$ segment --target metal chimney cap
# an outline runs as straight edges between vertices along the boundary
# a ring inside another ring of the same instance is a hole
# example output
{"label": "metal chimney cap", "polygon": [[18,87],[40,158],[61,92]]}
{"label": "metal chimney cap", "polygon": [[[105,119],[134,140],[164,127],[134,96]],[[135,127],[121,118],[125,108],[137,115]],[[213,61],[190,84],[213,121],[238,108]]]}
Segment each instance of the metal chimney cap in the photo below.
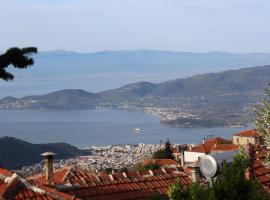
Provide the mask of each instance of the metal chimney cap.
{"label": "metal chimney cap", "polygon": [[42,153],[41,156],[46,157],[58,155],[52,152],[44,152],[46,153]]}

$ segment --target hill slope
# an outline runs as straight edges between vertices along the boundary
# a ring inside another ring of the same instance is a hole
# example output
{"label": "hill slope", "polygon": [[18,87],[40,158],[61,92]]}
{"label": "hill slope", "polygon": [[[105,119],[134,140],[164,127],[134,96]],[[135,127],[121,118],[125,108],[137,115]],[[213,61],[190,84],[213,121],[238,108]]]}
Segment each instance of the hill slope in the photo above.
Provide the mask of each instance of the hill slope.
{"label": "hill slope", "polygon": [[58,159],[72,157],[85,154],[86,153],[71,145],[64,143],[58,143],[38,144],[34,144],[30,143],[11,137],[2,137],[0,140],[0,164],[9,169],[18,169],[23,166],[32,164],[37,162],[41,162],[42,158],[40,154],[49,151],[55,152],[57,154],[56,158]]}
{"label": "hill slope", "polygon": [[[91,93],[81,90],[63,90],[39,96],[29,96],[18,99],[9,97],[5,98],[0,101],[0,109],[47,109],[51,110],[66,109],[84,109],[95,108],[96,106],[137,109],[161,115],[163,120],[169,124],[176,125],[180,123],[173,123],[173,121],[180,118],[192,118],[191,123],[198,119],[205,122],[208,120],[216,122],[211,124],[221,124],[234,125],[249,120],[247,109],[258,102],[264,93],[264,91],[270,81],[270,66],[263,66],[261,67],[244,68],[237,70],[232,70],[216,73],[211,73],[182,78],[156,84],[148,82],[140,82],[126,85],[119,88],[98,93]],[[160,108],[164,109],[160,114]],[[183,121],[188,124],[187,120]]]}

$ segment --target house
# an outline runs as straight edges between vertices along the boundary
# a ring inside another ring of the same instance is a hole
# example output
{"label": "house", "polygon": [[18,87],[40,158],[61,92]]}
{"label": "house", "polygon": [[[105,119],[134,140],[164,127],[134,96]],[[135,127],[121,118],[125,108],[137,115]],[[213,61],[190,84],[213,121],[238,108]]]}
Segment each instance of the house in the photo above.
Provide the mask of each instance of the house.
{"label": "house", "polygon": [[150,160],[145,160],[143,163],[144,166],[147,166],[153,164],[159,165],[160,167],[167,168],[171,168],[180,167],[180,164],[176,161],[172,159],[148,159]]}
{"label": "house", "polygon": [[50,190],[45,190],[42,188],[32,184],[33,183],[21,177],[15,173],[2,167],[0,167],[0,199],[3,200],[57,200],[72,200],[74,196],[67,194],[63,193],[59,191],[55,192]]}
{"label": "house", "polygon": [[265,165],[264,162],[265,158],[267,157],[270,152],[268,148],[264,146],[254,145],[250,145],[252,144],[248,145],[247,144],[248,148],[246,148],[248,152],[250,161],[250,165],[246,171],[246,178],[250,179],[254,179],[258,181],[258,183],[262,185],[263,189],[268,193],[270,193],[270,167]]}
{"label": "house", "polygon": [[227,151],[230,151],[238,149],[238,145],[232,144],[232,141],[219,137],[215,137],[217,138],[212,138],[205,140],[200,144],[197,145],[193,147],[190,147],[189,150],[185,151],[184,154],[184,159],[185,163],[193,163],[199,160],[200,158],[201,157],[207,154],[219,153]]}
{"label": "house", "polygon": [[[130,199],[137,200],[145,200],[155,194],[166,195],[168,188],[171,183],[181,182],[184,186],[190,184],[190,180],[187,174],[177,167],[171,168],[163,168],[155,170],[151,170],[140,173],[138,172],[128,172],[108,174],[106,173],[95,173],[79,168],[65,167],[57,170],[53,170],[53,153],[44,153],[45,165],[45,172],[27,178],[27,181],[35,187],[41,188],[42,190],[57,194],[64,194],[75,199],[88,199],[95,200],[102,199],[126,200]],[[158,161],[165,165],[173,163],[170,161],[163,161]]]}
{"label": "house", "polygon": [[262,140],[258,133],[257,133],[256,129],[250,129],[252,130],[247,130],[234,134],[233,139],[233,144],[240,145],[245,145],[249,144],[249,143],[254,145],[255,144],[260,145],[262,144]]}

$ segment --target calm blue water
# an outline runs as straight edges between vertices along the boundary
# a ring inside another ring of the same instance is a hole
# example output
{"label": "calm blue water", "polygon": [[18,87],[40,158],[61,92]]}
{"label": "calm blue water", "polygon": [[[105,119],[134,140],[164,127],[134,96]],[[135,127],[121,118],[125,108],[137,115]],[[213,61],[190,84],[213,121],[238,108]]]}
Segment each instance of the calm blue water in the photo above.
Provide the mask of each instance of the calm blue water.
{"label": "calm blue water", "polygon": [[[179,128],[167,127],[160,124],[158,118],[150,115],[139,112],[133,111],[111,110],[99,109],[97,110],[69,111],[0,111],[0,136],[11,136],[35,143],[60,142],[65,142],[80,147],[88,147],[92,145],[120,144],[149,143],[159,143],[161,140],[166,141],[168,137],[172,143],[198,143],[205,137],[210,134],[227,138],[230,138],[233,134],[246,128]],[[139,134],[135,134],[133,131],[134,128],[141,128],[144,130]]]}

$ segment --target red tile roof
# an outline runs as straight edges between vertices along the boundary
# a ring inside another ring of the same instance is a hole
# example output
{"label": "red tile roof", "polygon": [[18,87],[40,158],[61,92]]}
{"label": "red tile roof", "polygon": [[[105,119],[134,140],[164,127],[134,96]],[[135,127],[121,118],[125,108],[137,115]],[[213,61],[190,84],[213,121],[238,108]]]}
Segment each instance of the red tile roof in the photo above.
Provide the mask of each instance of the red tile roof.
{"label": "red tile roof", "polygon": [[234,136],[249,137],[256,137],[258,135],[256,130],[254,129],[250,129],[252,130],[247,130],[234,134]]}
{"label": "red tile roof", "polygon": [[26,180],[14,173],[6,169],[2,168],[0,168],[0,199],[3,200],[11,200],[9,199],[20,200],[59,200],[72,199],[72,196],[64,194],[60,192],[57,193],[44,190],[31,184],[30,182]]}
{"label": "red tile roof", "polygon": [[270,167],[265,166],[263,162],[269,152],[268,148],[256,146],[254,144],[254,153],[253,168],[255,177],[258,181],[263,187],[267,192],[270,192]]}
{"label": "red tile roof", "polygon": [[191,149],[192,153],[193,152],[210,153],[213,149],[215,147],[221,144],[232,144],[232,142],[233,141],[229,140],[223,138],[217,137],[216,138],[212,138],[205,141],[203,145],[203,143],[196,146]]}
{"label": "red tile roof", "polygon": [[[78,198],[85,199],[98,200],[102,199],[117,200],[128,200],[126,199],[141,200],[146,199],[150,196],[156,193],[162,194],[166,194],[169,184],[181,181],[183,185],[188,185],[190,181],[187,175],[176,168],[168,170],[169,169],[161,169],[149,171],[142,173],[132,172],[126,173],[104,174],[95,174],[84,170],[71,168],[67,171],[63,169],[55,171],[55,180],[58,185],[59,186],[55,188],[63,193],[64,193],[76,196]],[[36,176],[29,178],[33,181],[40,185],[45,183],[45,176]]]}
{"label": "red tile roof", "polygon": [[175,166],[179,166],[179,163],[177,161],[170,159],[148,159],[150,160],[145,160],[143,163],[143,165],[148,166],[146,165],[155,164],[162,166],[163,167]]}
{"label": "red tile roof", "polygon": [[237,150],[239,148],[238,145],[232,144],[219,144],[215,146],[212,148],[212,151],[228,151]]}

